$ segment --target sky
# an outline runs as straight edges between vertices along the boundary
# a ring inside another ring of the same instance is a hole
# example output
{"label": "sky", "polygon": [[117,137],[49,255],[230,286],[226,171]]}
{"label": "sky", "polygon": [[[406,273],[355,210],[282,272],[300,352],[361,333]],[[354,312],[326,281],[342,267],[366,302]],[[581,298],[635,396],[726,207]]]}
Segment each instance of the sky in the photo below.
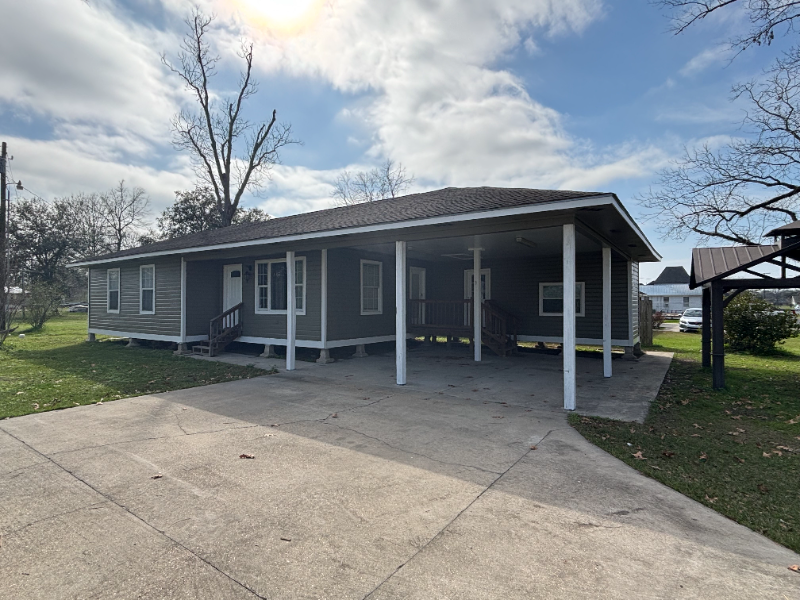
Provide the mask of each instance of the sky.
{"label": "sky", "polygon": [[242,38],[254,42],[254,73],[260,88],[246,109],[249,120],[267,120],[273,109],[301,143],[285,148],[267,186],[243,201],[278,216],[332,207],[333,184],[342,170],[368,170],[390,157],[415,177],[411,192],[451,186],[499,186],[615,192],[665,259],[659,264],[642,264],[641,281],[653,280],[665,265],[689,265],[694,240],[664,240],[640,204],[640,197],[658,183],[658,174],[690,148],[707,142],[716,145],[740,134],[745,105],[731,99],[731,85],[759,78],[782,49],[783,40],[735,56],[725,41],[748,28],[743,13],[725,10],[676,37],[665,13],[655,5],[639,0],[418,0],[395,2],[356,0],[29,0],[5,3],[0,28],[0,138],[9,144],[11,176],[27,189],[14,194],[48,198],[107,190],[120,180],[148,191],[153,221],[174,199],[174,192],[195,187],[190,156],[172,147],[171,120],[180,109],[194,107],[180,81],[162,65],[161,54],[174,59],[187,26],[183,22],[195,5],[216,16],[211,39],[220,60],[215,89],[221,100],[233,93],[241,63],[236,54]]}

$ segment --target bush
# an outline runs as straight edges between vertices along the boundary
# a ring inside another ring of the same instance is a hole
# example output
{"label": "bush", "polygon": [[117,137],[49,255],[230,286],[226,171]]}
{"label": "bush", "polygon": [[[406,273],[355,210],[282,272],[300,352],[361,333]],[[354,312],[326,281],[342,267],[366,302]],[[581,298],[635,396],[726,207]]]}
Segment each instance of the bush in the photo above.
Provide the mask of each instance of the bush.
{"label": "bush", "polygon": [[57,284],[47,283],[35,283],[30,287],[28,296],[25,301],[23,314],[24,314],[23,320],[30,325],[33,329],[40,329],[50,317],[58,315],[58,307],[63,296],[63,287]]}
{"label": "bush", "polygon": [[661,311],[656,311],[653,315],[653,328],[661,328],[665,321],[666,315]]}
{"label": "bush", "polygon": [[764,354],[773,351],[777,344],[781,344],[790,337],[797,337],[800,333],[800,326],[795,315],[791,313],[777,312],[773,305],[749,292],[744,292],[732,300],[725,309],[724,318],[726,343],[734,350],[746,351],[755,354]]}

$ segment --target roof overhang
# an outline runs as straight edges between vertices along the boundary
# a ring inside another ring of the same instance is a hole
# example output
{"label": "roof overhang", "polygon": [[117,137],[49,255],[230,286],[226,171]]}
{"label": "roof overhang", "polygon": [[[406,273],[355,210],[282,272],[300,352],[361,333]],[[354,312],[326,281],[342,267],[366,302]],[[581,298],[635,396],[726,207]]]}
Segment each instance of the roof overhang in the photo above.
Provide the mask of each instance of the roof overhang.
{"label": "roof overhang", "polygon": [[644,255],[638,254],[640,262],[659,262],[661,257],[621,203],[614,194],[598,194],[600,195],[506,208],[385,223],[300,234],[255,239],[244,241],[140,253],[131,255],[82,261],[70,264],[69,267],[82,267],[174,255],[181,256],[203,252],[302,242],[307,241],[318,241],[348,236],[386,232],[400,232],[417,228],[447,224],[468,223],[499,218],[542,214],[555,211],[576,211],[594,208],[610,207],[624,224],[643,246],[646,251]]}

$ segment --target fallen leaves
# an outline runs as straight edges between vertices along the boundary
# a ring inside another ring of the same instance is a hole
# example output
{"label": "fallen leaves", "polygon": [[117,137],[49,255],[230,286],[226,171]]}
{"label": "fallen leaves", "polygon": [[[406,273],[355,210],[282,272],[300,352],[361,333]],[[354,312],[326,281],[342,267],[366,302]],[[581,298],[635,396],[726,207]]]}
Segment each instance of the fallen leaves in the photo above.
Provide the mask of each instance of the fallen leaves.
{"label": "fallen leaves", "polygon": [[151,476],[151,479],[158,480],[156,479],[160,479],[164,477],[163,474],[159,474],[161,473]]}
{"label": "fallen leaves", "polygon": [[530,445],[530,450],[537,450],[537,446],[535,445],[531,446]]}
{"label": "fallen leaves", "polygon": [[662,451],[662,453],[661,454],[667,458],[671,458],[677,454],[673,451]]}
{"label": "fallen leaves", "polygon": [[788,567],[788,569],[795,572],[800,573],[800,565],[792,565]]}
{"label": "fallen leaves", "polygon": [[643,457],[641,449],[634,454],[631,455],[638,460],[648,460],[644,457]]}
{"label": "fallen leaves", "polygon": [[255,457],[254,455],[250,454],[243,453],[239,455],[240,460],[241,459],[254,459]]}
{"label": "fallen leaves", "polygon": [[699,461],[702,462],[706,462],[708,458],[708,455],[704,452],[702,452],[699,457]]}

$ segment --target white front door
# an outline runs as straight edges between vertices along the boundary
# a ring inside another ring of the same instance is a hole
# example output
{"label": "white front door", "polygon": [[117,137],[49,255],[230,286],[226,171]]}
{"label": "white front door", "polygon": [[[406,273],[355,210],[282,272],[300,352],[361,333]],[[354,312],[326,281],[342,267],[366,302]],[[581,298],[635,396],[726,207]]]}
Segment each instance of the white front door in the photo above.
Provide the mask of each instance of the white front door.
{"label": "white front door", "polygon": [[[409,267],[409,283],[408,287],[410,300],[426,300],[426,269],[417,267]],[[411,317],[410,322],[415,325],[421,325],[425,324],[425,303],[412,303],[411,307]]]}
{"label": "white front door", "polygon": [[[481,289],[482,295],[481,302],[491,299],[491,273],[489,268],[480,270],[481,280]],[[464,299],[468,300],[473,297],[474,281],[474,269],[470,269],[464,271]],[[471,321],[470,307],[466,304],[464,309],[465,313],[464,317],[465,325],[468,325]]]}
{"label": "white front door", "polygon": [[242,302],[242,264],[232,264],[230,265],[225,265],[223,271],[223,312]]}

